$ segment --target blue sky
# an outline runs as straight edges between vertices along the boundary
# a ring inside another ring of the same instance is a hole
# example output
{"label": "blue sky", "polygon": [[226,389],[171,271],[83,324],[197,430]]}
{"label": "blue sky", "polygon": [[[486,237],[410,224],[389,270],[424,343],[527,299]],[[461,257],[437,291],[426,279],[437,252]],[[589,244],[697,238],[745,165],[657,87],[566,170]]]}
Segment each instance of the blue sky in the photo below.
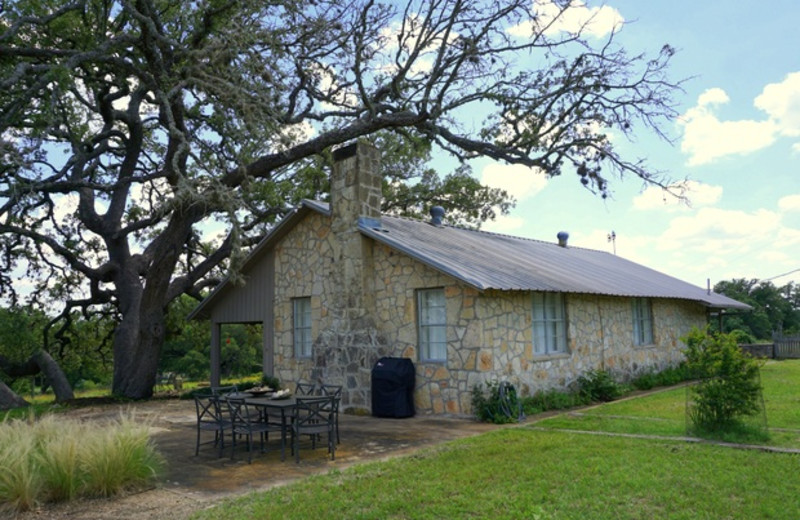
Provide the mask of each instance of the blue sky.
{"label": "blue sky", "polygon": [[614,141],[633,157],[646,157],[650,165],[677,181],[690,180],[690,207],[665,199],[660,190],[644,187],[639,179],[613,180],[611,200],[603,200],[582,188],[573,174],[547,180],[522,168],[503,166],[484,160],[473,163],[475,174],[486,183],[510,190],[519,202],[509,215],[483,226],[487,230],[555,242],[558,230],[570,232],[570,245],[613,252],[607,236],[614,230],[617,254],[700,286],[733,278],[772,279],[777,286],[800,279],[800,1],[780,0],[766,4],[754,1],[608,0],[600,16],[619,16],[626,21],[616,39],[632,53],[647,52],[654,55],[666,42],[678,50],[670,68],[672,80],[689,78],[676,98],[681,116],[676,123],[665,128],[674,138],[672,145],[643,130],[632,143]]}

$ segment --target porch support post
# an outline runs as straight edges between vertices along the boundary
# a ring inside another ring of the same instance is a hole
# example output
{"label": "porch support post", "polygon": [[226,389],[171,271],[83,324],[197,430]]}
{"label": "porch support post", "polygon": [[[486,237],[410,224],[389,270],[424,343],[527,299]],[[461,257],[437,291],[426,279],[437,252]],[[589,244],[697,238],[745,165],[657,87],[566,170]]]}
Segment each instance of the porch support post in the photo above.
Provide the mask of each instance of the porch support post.
{"label": "porch support post", "polygon": [[220,361],[221,357],[220,352],[220,342],[221,324],[216,322],[212,321],[210,356],[210,364],[211,371],[210,382],[211,386],[220,386],[221,378],[221,368]]}
{"label": "porch support post", "polygon": [[268,326],[268,322],[265,320],[262,324],[262,373],[267,376],[274,377],[274,364],[272,337],[273,339],[272,331],[272,327]]}

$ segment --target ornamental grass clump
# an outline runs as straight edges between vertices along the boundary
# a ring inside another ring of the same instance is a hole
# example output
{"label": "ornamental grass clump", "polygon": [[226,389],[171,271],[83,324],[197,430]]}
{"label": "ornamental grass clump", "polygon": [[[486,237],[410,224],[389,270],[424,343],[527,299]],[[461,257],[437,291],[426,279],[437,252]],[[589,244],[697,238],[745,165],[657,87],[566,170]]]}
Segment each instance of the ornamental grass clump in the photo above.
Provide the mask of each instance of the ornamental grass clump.
{"label": "ornamental grass clump", "polygon": [[733,337],[725,334],[713,334],[694,328],[685,339],[687,366],[698,382],[687,389],[687,406],[688,428],[690,433],[733,440],[730,436],[747,438],[752,436],[763,440],[767,437],[766,423],[760,379],[760,362],[742,351]]}
{"label": "ornamental grass clump", "polygon": [[142,488],[157,480],[163,468],[163,461],[150,440],[148,425],[127,416],[105,423],[94,421],[83,422],[53,415],[47,415],[39,419],[35,418],[7,420],[0,424],[0,509],[22,511],[33,509],[37,503],[67,501],[78,497],[99,496],[110,496],[129,489]]}

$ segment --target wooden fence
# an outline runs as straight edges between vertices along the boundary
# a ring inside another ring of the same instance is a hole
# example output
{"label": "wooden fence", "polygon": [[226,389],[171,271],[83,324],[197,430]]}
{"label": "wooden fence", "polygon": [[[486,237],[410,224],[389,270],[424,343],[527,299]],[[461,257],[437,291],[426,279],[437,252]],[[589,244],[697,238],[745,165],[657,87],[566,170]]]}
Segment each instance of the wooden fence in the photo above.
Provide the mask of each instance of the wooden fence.
{"label": "wooden fence", "polygon": [[779,359],[793,358],[797,359],[800,358],[800,336],[791,336],[773,335],[774,351],[774,358]]}

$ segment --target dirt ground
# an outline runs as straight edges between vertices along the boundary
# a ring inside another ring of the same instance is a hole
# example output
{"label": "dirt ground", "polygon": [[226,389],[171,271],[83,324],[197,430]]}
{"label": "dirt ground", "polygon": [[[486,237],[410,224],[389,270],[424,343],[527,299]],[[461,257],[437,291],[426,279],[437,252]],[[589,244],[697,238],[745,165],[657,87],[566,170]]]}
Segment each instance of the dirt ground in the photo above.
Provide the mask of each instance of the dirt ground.
{"label": "dirt ground", "polygon": [[366,462],[380,460],[411,453],[421,448],[454,439],[483,433],[498,427],[466,419],[420,416],[402,419],[385,419],[342,414],[340,418],[341,442],[337,447],[335,460],[331,461],[324,446],[313,450],[301,446],[301,460],[298,465],[287,451],[286,460],[281,459],[278,439],[271,440],[267,453],[255,453],[252,464],[248,464],[246,451],[237,452],[232,461],[228,449],[220,459],[213,445],[201,446],[200,456],[195,456],[196,416],[193,401],[170,399],[122,405],[103,405],[75,408],[65,413],[83,420],[97,420],[117,417],[122,412],[135,414],[138,419],[150,425],[155,443],[167,462],[167,470],[164,480],[155,488],[111,499],[86,499],[64,504],[44,504],[35,510],[10,516],[17,520],[51,519],[58,520],[106,520],[123,518],[127,520],[184,520],[194,512],[215,505],[226,498],[286,484],[307,476]]}

